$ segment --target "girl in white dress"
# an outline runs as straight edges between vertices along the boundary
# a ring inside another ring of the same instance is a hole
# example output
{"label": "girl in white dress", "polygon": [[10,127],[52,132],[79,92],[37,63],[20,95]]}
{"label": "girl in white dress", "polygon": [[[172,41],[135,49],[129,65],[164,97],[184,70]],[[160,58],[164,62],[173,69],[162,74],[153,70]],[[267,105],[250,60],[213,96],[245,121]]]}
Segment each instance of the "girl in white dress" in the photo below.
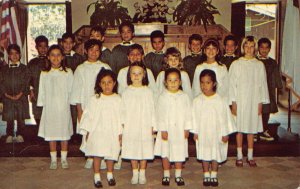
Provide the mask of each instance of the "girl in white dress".
{"label": "girl in white dress", "polygon": [[50,169],[57,169],[57,153],[56,151],[57,141],[61,141],[61,160],[62,168],[65,169],[69,167],[67,162],[68,142],[73,133],[71,116],[70,107],[70,97],[72,86],[73,78],[73,74],[71,69],[66,68],[63,62],[64,54],[63,56],[63,51],[58,45],[54,45],[49,48],[47,53],[48,59],[50,63],[46,65],[45,70],[41,72],[40,79],[40,84],[37,105],[43,107],[43,108],[38,135],[43,138],[47,141],[49,141],[50,151],[51,160]]}
{"label": "girl in white dress", "polygon": [[80,133],[87,137],[83,139],[86,143],[80,148],[85,152],[85,156],[92,156],[94,161],[93,165],[94,169],[94,183],[97,188],[102,186],[99,167],[100,167],[101,159],[105,159],[107,167],[107,179],[109,186],[114,186],[116,183],[113,174],[113,169],[114,161],[117,161],[120,151],[120,146],[122,130],[121,117],[121,98],[117,93],[116,95],[117,90],[116,75],[110,70],[103,69],[98,74],[95,85],[95,95],[91,97],[88,104],[83,113],[80,124]]}
{"label": "girl in white dress", "polygon": [[[142,46],[138,44],[133,44],[133,45],[129,47],[128,53],[127,57],[128,57],[129,64],[136,62],[137,61],[142,62],[144,58],[144,51]],[[128,87],[127,80],[127,72],[128,74],[129,65],[128,66],[123,68],[119,71],[117,81],[118,79],[118,93],[121,94],[125,91],[124,90]],[[157,94],[157,88],[153,74],[151,70],[147,68],[147,73],[149,84],[149,88],[152,89],[152,90],[154,94]]]}
{"label": "girl in white dress", "polygon": [[[111,69],[109,65],[98,60],[101,55],[102,44],[99,40],[93,39],[87,40],[84,45],[85,51],[87,55],[87,60],[78,66],[74,74],[74,84],[73,84],[71,100],[73,104],[76,104],[77,108],[77,116],[78,126],[80,123],[82,114],[87,105],[89,100],[94,94],[94,87],[97,75],[102,68]],[[93,164],[93,158],[87,158],[87,160],[84,167],[88,169],[92,168]],[[79,132],[79,127],[77,127],[77,132]]]}
{"label": "girl in white dress", "polygon": [[202,161],[202,165],[204,174],[203,183],[204,186],[218,186],[217,172],[218,170],[218,164],[225,161],[227,159],[228,141],[228,135],[237,131],[227,102],[217,93],[217,84],[216,75],[214,71],[206,69],[201,72],[199,80],[202,93],[195,98],[193,102],[193,108],[192,112],[193,118],[193,127],[194,139],[196,143],[197,159]]}
{"label": "girl in white dress", "polygon": [[165,61],[163,67],[163,71],[160,72],[157,78],[156,82],[158,90],[158,94],[160,94],[164,91],[166,90],[165,83],[165,70],[169,68],[177,68],[179,71],[180,69],[181,76],[182,88],[185,93],[189,96],[192,101],[193,98],[191,86],[191,83],[188,75],[186,71],[183,70],[183,62],[182,60],[180,51],[176,48],[175,47],[171,47],[166,50],[165,57]]}
{"label": "girl in white dress", "polygon": [[164,172],[162,180],[162,185],[170,185],[170,162],[175,162],[175,181],[179,187],[180,186],[185,185],[184,180],[181,175],[183,161],[184,163],[188,157],[188,141],[189,131],[192,127],[191,110],[191,101],[188,95],[181,90],[181,75],[179,70],[175,68],[170,68],[165,71],[165,84],[167,89],[159,96],[157,106],[157,128],[158,134],[156,140],[154,153],[158,156],[162,157],[162,164]]}
{"label": "girl in white dress", "polygon": [[229,92],[229,102],[232,106],[232,112],[236,117],[237,126],[238,132],[236,136],[237,146],[237,155],[236,166],[241,167],[243,166],[243,156],[242,152],[243,134],[247,134],[248,147],[247,162],[250,167],[257,167],[256,163],[253,157],[254,135],[263,131],[262,122],[262,104],[269,104],[269,98],[265,66],[262,62],[256,59],[257,43],[253,36],[248,36],[243,39],[241,46],[242,57],[232,63],[229,72],[229,81],[230,85]]}
{"label": "girl in white dress", "polygon": [[205,42],[203,46],[203,49],[206,59],[203,63],[198,65],[196,68],[194,75],[193,84],[192,88],[194,97],[195,97],[202,93],[202,92],[200,88],[200,84],[199,77],[201,72],[205,69],[209,69],[214,71],[216,75],[217,79],[218,86],[217,89],[218,94],[220,95],[227,100],[228,94],[228,72],[226,66],[218,62],[218,60],[220,56],[220,50],[219,43],[216,39],[212,38],[208,38]]}
{"label": "girl in white dress", "polygon": [[123,159],[131,160],[133,175],[131,182],[133,184],[145,184],[146,182],[145,172],[147,164],[147,160],[152,160],[154,157],[153,150],[154,144],[152,132],[156,125],[154,103],[154,99],[152,90],[147,87],[148,83],[148,79],[145,65],[140,62],[135,62],[130,65],[128,72],[128,86],[125,90],[122,95],[122,110],[124,129],[123,128],[122,150],[121,155]]}

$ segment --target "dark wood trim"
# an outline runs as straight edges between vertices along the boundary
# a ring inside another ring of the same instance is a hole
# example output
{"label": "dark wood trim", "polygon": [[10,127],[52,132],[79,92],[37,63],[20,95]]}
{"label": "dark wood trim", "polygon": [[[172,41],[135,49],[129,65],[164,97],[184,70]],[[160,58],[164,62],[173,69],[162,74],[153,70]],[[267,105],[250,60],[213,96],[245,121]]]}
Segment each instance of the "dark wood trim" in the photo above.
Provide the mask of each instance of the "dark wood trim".
{"label": "dark wood trim", "polygon": [[67,1],[65,2],[66,8],[66,32],[68,33],[72,33],[72,13],[71,2]]}

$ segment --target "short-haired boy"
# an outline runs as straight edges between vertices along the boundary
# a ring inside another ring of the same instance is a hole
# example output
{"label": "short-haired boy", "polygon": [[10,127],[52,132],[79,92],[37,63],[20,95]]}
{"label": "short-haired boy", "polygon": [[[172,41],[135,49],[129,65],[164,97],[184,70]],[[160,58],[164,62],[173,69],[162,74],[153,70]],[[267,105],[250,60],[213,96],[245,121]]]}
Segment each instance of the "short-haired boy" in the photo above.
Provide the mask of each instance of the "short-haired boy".
{"label": "short-haired boy", "polygon": [[236,39],[233,35],[229,35],[225,37],[223,42],[225,50],[224,48],[224,50],[225,54],[220,58],[220,63],[225,64],[227,68],[227,70],[229,70],[231,63],[239,58],[236,54],[237,49],[238,47],[238,43]]}

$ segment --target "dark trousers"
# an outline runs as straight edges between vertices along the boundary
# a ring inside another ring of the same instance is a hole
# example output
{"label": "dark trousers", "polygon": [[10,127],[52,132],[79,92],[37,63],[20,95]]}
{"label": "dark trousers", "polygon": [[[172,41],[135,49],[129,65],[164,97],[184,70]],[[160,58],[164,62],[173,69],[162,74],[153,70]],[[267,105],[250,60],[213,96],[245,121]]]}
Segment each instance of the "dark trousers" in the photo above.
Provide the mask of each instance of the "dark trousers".
{"label": "dark trousers", "polygon": [[270,117],[270,113],[263,113],[262,116],[263,127],[263,131],[264,133],[267,129],[268,131],[268,122]]}
{"label": "dark trousers", "polygon": [[73,127],[73,131],[74,135],[76,134],[77,126],[77,106],[75,105],[71,105],[70,109],[71,107],[71,114]]}
{"label": "dark trousers", "polygon": [[[21,120],[17,120],[17,127],[16,136],[21,135],[23,135],[24,130],[25,126],[25,120],[19,119]],[[9,120],[11,121],[7,121],[7,125],[6,132],[7,136],[14,136],[14,120]]]}

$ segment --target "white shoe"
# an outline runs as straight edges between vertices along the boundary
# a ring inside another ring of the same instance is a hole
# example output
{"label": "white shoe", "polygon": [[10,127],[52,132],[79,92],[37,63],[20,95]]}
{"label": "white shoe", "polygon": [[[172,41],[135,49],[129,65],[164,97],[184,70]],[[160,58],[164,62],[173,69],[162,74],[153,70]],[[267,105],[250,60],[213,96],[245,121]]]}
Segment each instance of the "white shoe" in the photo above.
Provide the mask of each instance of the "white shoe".
{"label": "white shoe", "polygon": [[268,141],[274,141],[274,139],[268,132],[268,130],[267,130],[264,132],[259,136],[261,140]]}
{"label": "white shoe", "polygon": [[68,169],[69,167],[68,162],[66,160],[62,160],[61,163],[63,169]]}
{"label": "white shoe", "polygon": [[138,178],[139,184],[146,184],[147,181],[145,175],[143,174],[144,175],[140,174],[139,175],[139,180]]}
{"label": "white shoe", "polygon": [[23,143],[24,141],[23,137],[20,135],[18,135],[15,139],[17,143]]}
{"label": "white shoe", "polygon": [[139,175],[133,175],[132,179],[131,180],[131,184],[135,185],[139,183]]}
{"label": "white shoe", "polygon": [[93,165],[93,159],[89,158],[86,160],[86,162],[84,168],[89,169],[91,169]]}
{"label": "white shoe", "polygon": [[58,162],[55,161],[51,162],[50,167],[51,170],[53,170],[57,169],[57,163]]}
{"label": "white shoe", "polygon": [[8,136],[6,139],[6,143],[12,143],[13,141],[13,137],[12,136]]}
{"label": "white shoe", "polygon": [[107,168],[106,163],[105,159],[104,161],[103,159],[101,162],[100,168],[101,170],[105,170]]}

